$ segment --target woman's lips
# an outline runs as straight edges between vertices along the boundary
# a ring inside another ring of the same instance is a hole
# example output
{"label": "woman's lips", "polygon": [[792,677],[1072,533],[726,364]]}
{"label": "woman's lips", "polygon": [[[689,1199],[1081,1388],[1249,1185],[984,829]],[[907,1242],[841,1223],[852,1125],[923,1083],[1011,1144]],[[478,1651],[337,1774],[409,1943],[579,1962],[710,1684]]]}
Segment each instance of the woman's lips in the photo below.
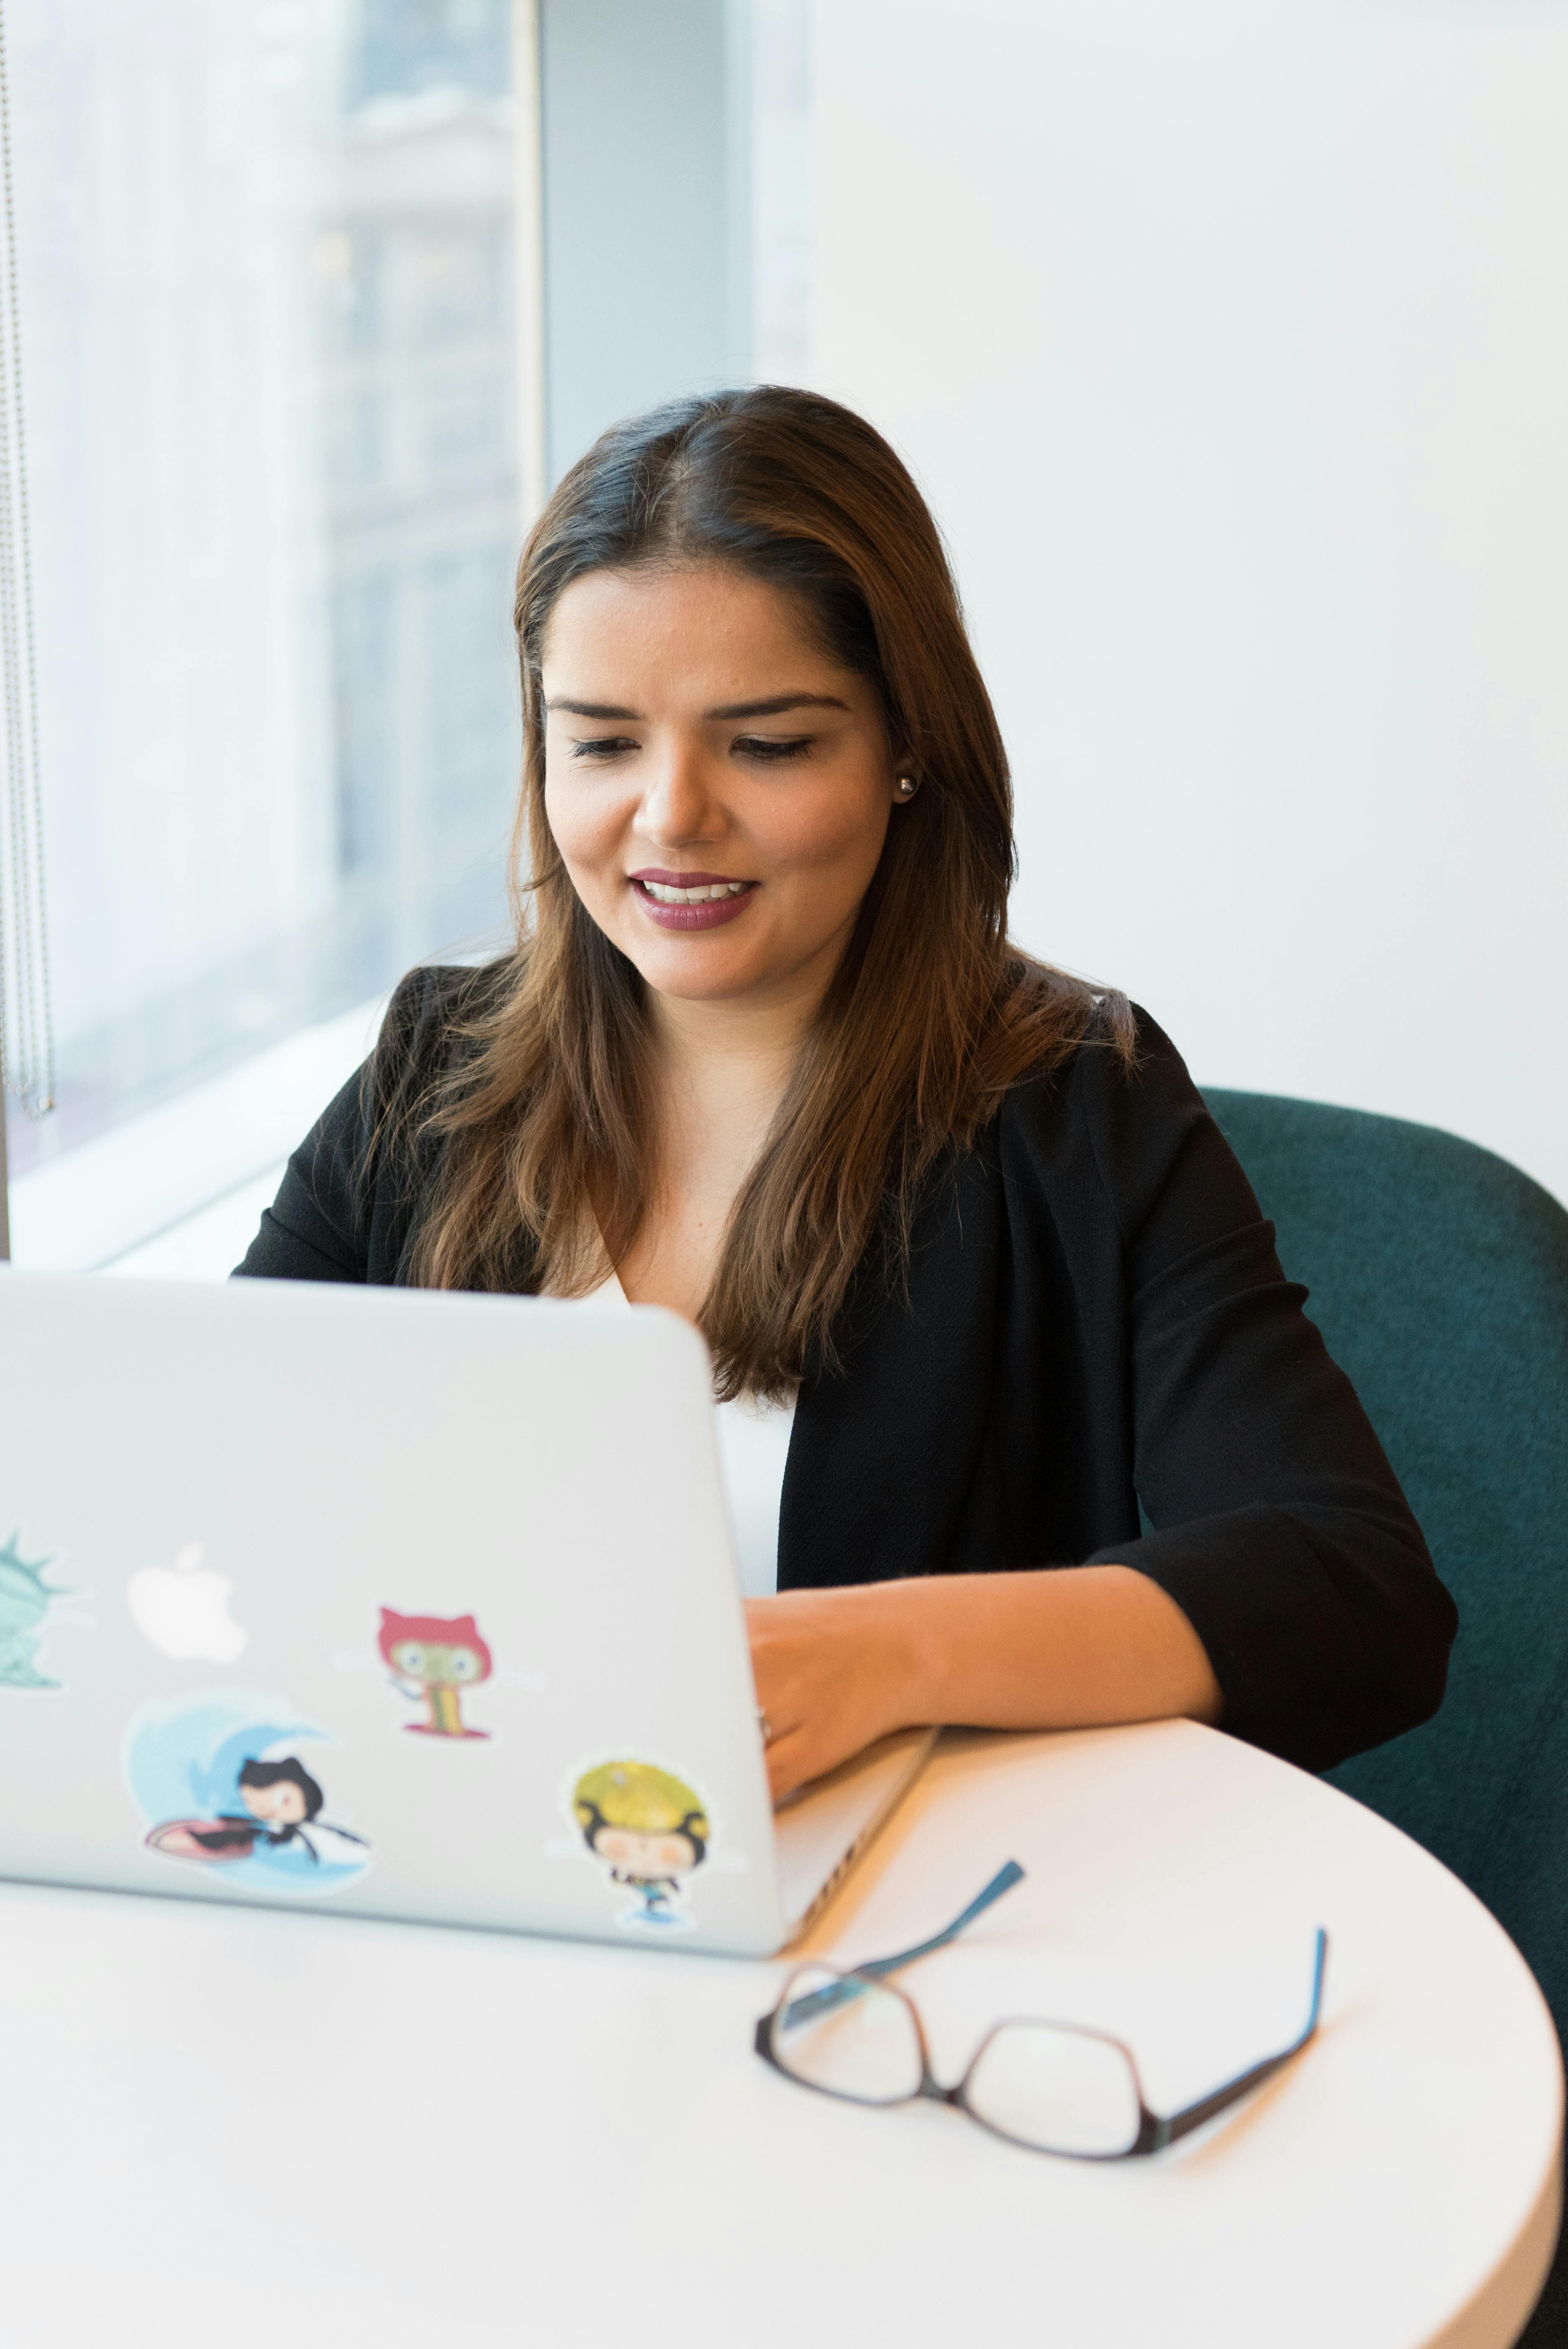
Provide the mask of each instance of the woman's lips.
{"label": "woman's lips", "polygon": [[629,876],[634,894],[646,915],[659,926],[669,931],[703,931],[726,924],[742,913],[761,885],[715,874],[643,871]]}

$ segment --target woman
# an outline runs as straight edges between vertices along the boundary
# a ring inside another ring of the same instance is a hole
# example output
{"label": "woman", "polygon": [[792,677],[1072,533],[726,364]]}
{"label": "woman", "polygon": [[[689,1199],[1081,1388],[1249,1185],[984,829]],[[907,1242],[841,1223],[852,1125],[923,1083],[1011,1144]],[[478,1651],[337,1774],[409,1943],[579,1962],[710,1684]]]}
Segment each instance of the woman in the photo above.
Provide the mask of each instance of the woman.
{"label": "woman", "polygon": [[816,395],[763,388],[687,401],[607,432],[562,482],[524,548],[516,596],[525,740],[515,949],[483,970],[417,970],[399,988],[375,1055],[296,1154],[243,1272],[587,1296],[607,1287],[686,1313],[708,1337],[720,1398],[762,1437],[742,1514],[767,1522],[767,1575],[748,1559],[750,1641],[777,1796],[906,1723],[1039,1727],[1191,1715],[1317,1769],[1426,1719],[1440,1701],[1455,1615],[1375,1435],[1281,1270],[1249,1185],[1154,1022],[1020,953],[1005,937],[1012,850],[1006,759],[931,517],[898,458],[866,423]]}

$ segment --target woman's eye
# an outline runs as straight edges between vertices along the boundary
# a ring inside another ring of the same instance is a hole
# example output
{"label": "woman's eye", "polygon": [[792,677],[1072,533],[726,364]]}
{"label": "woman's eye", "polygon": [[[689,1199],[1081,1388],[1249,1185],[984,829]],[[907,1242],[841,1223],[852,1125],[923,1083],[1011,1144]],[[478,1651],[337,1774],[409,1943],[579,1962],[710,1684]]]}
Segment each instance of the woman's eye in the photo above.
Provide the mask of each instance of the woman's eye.
{"label": "woman's eye", "polygon": [[737,738],[732,745],[732,754],[763,763],[776,763],[804,757],[811,750],[813,738],[808,736],[784,739],[744,737]]}
{"label": "woman's eye", "polygon": [[639,746],[628,738],[585,738],[574,743],[571,755],[575,759],[604,761]]}

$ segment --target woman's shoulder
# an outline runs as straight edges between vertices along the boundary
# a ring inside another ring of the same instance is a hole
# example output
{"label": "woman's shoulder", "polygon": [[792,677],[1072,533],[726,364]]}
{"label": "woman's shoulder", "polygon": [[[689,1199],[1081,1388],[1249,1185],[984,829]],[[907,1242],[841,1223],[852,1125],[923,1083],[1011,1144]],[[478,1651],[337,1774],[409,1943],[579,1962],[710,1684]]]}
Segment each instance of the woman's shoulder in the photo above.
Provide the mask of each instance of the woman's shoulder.
{"label": "woman's shoulder", "polygon": [[1014,1064],[1000,1108],[1004,1121],[1019,1125],[1069,1117],[1112,1119],[1127,1109],[1147,1112],[1164,1101],[1198,1095],[1175,1043],[1145,1008],[1115,988],[1100,986],[1021,956],[1014,968],[1014,985],[1003,1019],[1013,1038],[1011,1055]]}
{"label": "woman's shoulder", "polygon": [[330,1160],[338,1182],[360,1194],[370,1181],[390,1174],[400,1183],[421,1151],[422,1123],[464,1050],[467,1038],[493,999],[498,965],[421,965],[407,972],[392,990],[370,1055],[327,1108],[296,1157],[317,1169]]}
{"label": "woman's shoulder", "polygon": [[[1138,1226],[1179,1167],[1191,1170],[1205,1185],[1246,1184],[1174,1041],[1147,1009],[1124,999],[1101,996],[1072,1050],[1023,1071],[1004,1096],[997,1123],[1003,1163],[1032,1171],[1059,1195],[1094,1196],[1112,1212],[1125,1233]],[[1237,1205],[1257,1214],[1249,1192]]]}
{"label": "woman's shoulder", "polygon": [[426,1102],[472,1048],[475,1035],[514,969],[510,957],[479,965],[421,965],[409,971],[392,991],[361,1085],[361,1112],[373,1127],[384,1127],[389,1115]]}
{"label": "woman's shoulder", "polygon": [[447,1061],[469,1027],[489,1010],[512,966],[510,957],[477,965],[419,965],[404,975],[389,997],[377,1049],[397,1061]]}

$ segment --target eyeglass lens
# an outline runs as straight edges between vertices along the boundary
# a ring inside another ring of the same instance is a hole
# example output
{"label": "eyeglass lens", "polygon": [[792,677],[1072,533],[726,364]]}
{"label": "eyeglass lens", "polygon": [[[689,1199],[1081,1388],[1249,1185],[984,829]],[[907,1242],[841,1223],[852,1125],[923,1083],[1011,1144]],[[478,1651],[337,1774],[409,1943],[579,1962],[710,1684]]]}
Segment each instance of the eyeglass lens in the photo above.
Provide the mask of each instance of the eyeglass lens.
{"label": "eyeglass lens", "polygon": [[1142,2114],[1137,2084],[1126,2052],[1113,2043],[1088,2033],[1043,2023],[1021,2023],[1001,2025],[981,2047],[962,2086],[962,2100],[976,2118],[1002,2135],[1033,2148],[1085,2157],[1110,2158],[1130,2153],[1138,2137]]}
{"label": "eyeglass lens", "polygon": [[790,1978],[785,1996],[773,2020],[771,2044],[775,2061],[794,2078],[826,2093],[857,2102],[878,2105],[906,2101],[921,2094],[924,2068],[919,2035],[912,2011],[898,1992],[824,1966],[807,1966]]}

